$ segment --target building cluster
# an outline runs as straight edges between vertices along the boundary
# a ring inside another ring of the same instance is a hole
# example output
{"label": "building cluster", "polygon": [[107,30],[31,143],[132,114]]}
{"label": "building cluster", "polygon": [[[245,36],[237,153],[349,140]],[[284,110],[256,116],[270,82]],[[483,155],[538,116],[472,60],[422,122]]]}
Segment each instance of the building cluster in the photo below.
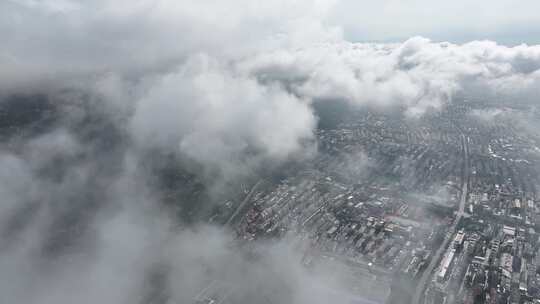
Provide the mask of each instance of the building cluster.
{"label": "building cluster", "polygon": [[463,215],[456,231],[448,231],[455,240],[445,250],[425,292],[425,303],[486,303],[507,304],[540,303],[540,254],[539,256],[540,206],[538,187],[538,156],[531,155],[531,151],[537,150],[538,141],[533,136],[527,137],[527,133],[504,121],[496,120],[488,122],[461,118],[460,124],[467,135],[469,150],[468,172],[464,177],[469,186]]}
{"label": "building cluster", "polygon": [[366,110],[352,114],[338,126],[317,130],[319,154],[274,186],[258,190],[251,196],[239,221],[235,226],[240,240],[248,242],[260,239],[293,235],[308,244],[302,261],[307,267],[323,259],[339,260],[355,269],[354,274],[384,282],[392,292],[383,299],[369,299],[373,303],[416,303],[443,304],[464,303],[517,304],[540,303],[540,256],[539,251],[540,213],[539,186],[540,140],[505,120],[484,121],[473,116],[470,102],[456,102],[442,110],[431,112],[416,120]]}

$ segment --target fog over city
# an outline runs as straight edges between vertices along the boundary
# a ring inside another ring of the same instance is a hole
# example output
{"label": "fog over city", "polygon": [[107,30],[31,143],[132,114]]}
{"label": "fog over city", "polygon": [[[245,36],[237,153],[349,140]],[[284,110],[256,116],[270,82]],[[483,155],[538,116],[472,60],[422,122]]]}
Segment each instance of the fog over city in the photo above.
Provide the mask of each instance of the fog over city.
{"label": "fog over city", "polygon": [[[404,184],[403,200],[415,201],[419,209],[459,202],[460,173],[448,173],[448,178],[425,176],[414,153],[384,160],[385,149],[371,151],[369,139],[356,146],[339,144],[352,133],[325,126],[365,122],[382,130],[393,123],[406,125],[410,132],[428,133],[425,121],[447,123],[442,114],[466,103],[466,118],[476,122],[457,129],[490,128],[505,121],[539,138],[537,109],[540,95],[540,46],[536,40],[512,41],[505,39],[530,24],[539,31],[535,8],[510,10],[507,19],[482,15],[479,22],[506,20],[506,27],[493,27],[484,35],[472,36],[466,27],[482,30],[472,21],[463,22],[464,29],[451,25],[452,33],[445,39],[440,28],[427,22],[409,23],[421,11],[413,11],[396,18],[409,25],[399,30],[387,25],[372,31],[379,23],[369,10],[395,15],[389,7],[404,5],[385,0],[386,9],[370,3],[363,8],[351,1],[210,1],[7,0],[0,3],[0,287],[0,303],[301,303],[374,303],[386,289],[368,277],[350,279],[355,273],[342,265],[339,253],[316,263],[310,263],[314,238],[307,233],[312,218],[292,217],[272,230],[266,222],[262,238],[250,232],[251,214],[265,209],[273,194],[291,186],[291,215],[301,197],[320,194],[325,200],[357,196],[363,183]],[[386,200],[367,196],[346,208],[361,208],[371,200],[384,205]],[[318,213],[325,208],[347,219],[347,215],[322,203],[321,207],[304,206]],[[452,137],[456,153],[445,150],[451,159],[460,153],[461,136]],[[211,288],[226,300],[202,302]],[[451,221],[448,214],[428,219],[429,223]],[[527,153],[540,158],[539,150],[529,149]],[[336,182],[336,190],[320,186]],[[375,119],[371,113],[390,118]],[[381,141],[391,141],[383,133]],[[493,10],[505,7],[495,3]],[[426,6],[428,1],[413,1]]]}

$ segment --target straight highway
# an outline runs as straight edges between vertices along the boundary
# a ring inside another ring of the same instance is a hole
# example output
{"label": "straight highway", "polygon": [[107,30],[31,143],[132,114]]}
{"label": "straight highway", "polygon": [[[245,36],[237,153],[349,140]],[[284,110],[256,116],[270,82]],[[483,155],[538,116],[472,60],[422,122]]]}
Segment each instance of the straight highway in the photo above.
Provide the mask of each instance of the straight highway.
{"label": "straight highway", "polygon": [[469,139],[461,132],[461,139],[464,162],[464,167],[462,175],[462,180],[460,200],[457,214],[452,226],[449,230],[450,234],[446,234],[443,242],[433,256],[428,266],[423,273],[417,285],[411,304],[422,304],[424,301],[424,292],[433,272],[440,260],[442,255],[445,251],[455,231],[457,226],[461,219],[465,214],[465,205],[467,200],[468,192],[470,167],[469,160],[469,147],[468,145]]}

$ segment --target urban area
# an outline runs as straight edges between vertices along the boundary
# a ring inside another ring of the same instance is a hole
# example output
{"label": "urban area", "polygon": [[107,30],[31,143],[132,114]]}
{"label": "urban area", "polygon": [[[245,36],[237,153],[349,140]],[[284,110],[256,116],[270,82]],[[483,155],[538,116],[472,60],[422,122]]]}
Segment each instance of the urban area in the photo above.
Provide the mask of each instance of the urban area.
{"label": "urban area", "polygon": [[[280,238],[293,235],[303,247],[302,264],[308,268],[327,261],[343,265],[350,273],[350,286],[345,286],[351,295],[350,303],[427,304],[481,303],[506,304],[540,303],[540,257],[539,253],[540,211],[539,190],[540,138],[528,131],[527,115],[537,115],[534,109],[511,108],[477,100],[470,102],[464,95],[461,100],[440,111],[434,111],[420,118],[398,117],[402,115],[365,109],[345,114],[338,124],[319,127],[317,134],[318,155],[306,164],[296,165],[291,173],[277,181],[259,180],[247,187],[243,201],[224,203],[227,224],[234,228],[240,242],[247,243],[262,239]],[[227,292],[220,282],[212,282],[195,298],[195,303],[227,303]]]}

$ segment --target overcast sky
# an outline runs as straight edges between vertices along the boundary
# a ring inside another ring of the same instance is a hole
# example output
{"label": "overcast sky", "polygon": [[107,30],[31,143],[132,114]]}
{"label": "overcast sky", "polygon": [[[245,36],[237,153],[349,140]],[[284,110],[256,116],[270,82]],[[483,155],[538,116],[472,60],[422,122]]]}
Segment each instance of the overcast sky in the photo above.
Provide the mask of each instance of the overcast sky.
{"label": "overcast sky", "polygon": [[448,41],[456,43],[487,39],[510,45],[525,43],[530,44],[540,44],[540,1],[532,0],[464,0],[445,1],[423,0],[380,0],[376,1],[356,0],[338,0],[331,13],[332,22],[341,26],[347,39],[353,41],[402,41],[412,36],[419,35],[438,41]]}

